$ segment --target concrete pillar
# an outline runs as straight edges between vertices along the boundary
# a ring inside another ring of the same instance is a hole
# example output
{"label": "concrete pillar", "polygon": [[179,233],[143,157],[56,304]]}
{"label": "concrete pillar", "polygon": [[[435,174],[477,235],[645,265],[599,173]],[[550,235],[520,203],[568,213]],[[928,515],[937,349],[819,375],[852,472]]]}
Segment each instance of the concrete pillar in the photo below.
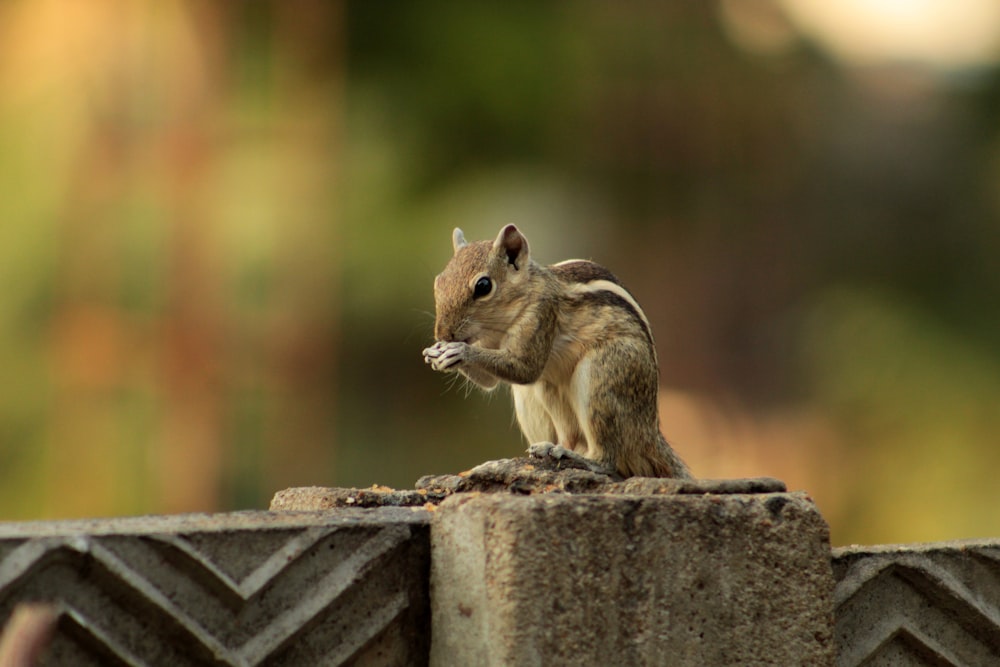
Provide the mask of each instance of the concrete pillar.
{"label": "concrete pillar", "polygon": [[433,517],[431,584],[432,628],[431,665],[665,665],[694,667],[736,665],[832,665],[832,578],[828,529],[813,503],[802,493],[652,496],[460,494],[445,500]]}

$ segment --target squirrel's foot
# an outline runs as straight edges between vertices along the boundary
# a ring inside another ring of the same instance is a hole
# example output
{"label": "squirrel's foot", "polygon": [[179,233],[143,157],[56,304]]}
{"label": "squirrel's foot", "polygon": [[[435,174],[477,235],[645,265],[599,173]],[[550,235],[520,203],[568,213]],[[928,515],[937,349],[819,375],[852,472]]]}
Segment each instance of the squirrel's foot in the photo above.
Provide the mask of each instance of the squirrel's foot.
{"label": "squirrel's foot", "polygon": [[454,341],[450,342],[439,341],[432,346],[423,350],[424,361],[437,371],[446,371],[453,370],[453,367],[463,361],[468,347],[467,343]]}
{"label": "squirrel's foot", "polygon": [[614,475],[615,471],[609,469],[599,463],[588,458],[561,445],[548,442],[539,442],[529,446],[527,452],[530,457],[539,458],[551,458],[557,461],[564,460],[597,474]]}

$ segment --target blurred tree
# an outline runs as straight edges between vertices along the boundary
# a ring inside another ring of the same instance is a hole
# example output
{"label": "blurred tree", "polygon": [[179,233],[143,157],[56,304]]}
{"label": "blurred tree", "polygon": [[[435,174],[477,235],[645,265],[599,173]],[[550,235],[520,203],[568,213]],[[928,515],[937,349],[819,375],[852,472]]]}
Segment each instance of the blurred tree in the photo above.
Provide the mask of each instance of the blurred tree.
{"label": "blurred tree", "polygon": [[[13,3],[5,7],[3,126],[6,182],[50,183],[54,194],[32,185],[21,190],[7,223],[17,230],[42,222],[53,235],[33,245],[40,268],[37,286],[18,284],[18,290],[41,290],[47,299],[33,320],[15,311],[8,318],[31,325],[35,340],[51,340],[50,348],[28,343],[35,357],[18,375],[52,387],[23,402],[21,422],[32,424],[34,445],[44,450],[42,487],[16,467],[10,472],[28,483],[11,486],[6,506],[13,516],[66,516],[148,511],[183,511],[263,504],[272,490],[329,461],[332,452],[333,366],[337,302],[334,211],[341,46],[339,5],[307,0],[244,7],[231,3],[200,4],[177,0],[147,7],[106,0],[66,14],[49,3]],[[41,139],[38,159],[21,141]]]}
{"label": "blurred tree", "polygon": [[[949,357],[957,344],[988,366],[997,360],[996,274],[988,268],[996,243],[996,198],[984,191],[983,171],[995,149],[995,117],[977,113],[996,93],[991,81],[893,64],[861,70],[842,67],[808,42],[794,39],[794,27],[775,2],[744,3],[735,17],[733,3],[671,4],[637,1],[622,3],[539,4],[418,11],[398,5],[406,22],[384,21],[385,5],[352,4],[349,13],[348,127],[380,135],[352,149],[397,151],[378,172],[398,187],[381,205],[377,255],[428,248],[435,261],[420,260],[424,291],[403,289],[399,301],[429,303],[429,278],[447,259],[446,229],[463,224],[485,238],[502,222],[522,223],[542,260],[587,255],[614,267],[639,296],[657,331],[667,393],[665,430],[683,435],[680,446],[700,474],[782,474],[793,484],[815,489],[839,539],[924,539],[1000,529],[982,512],[959,534],[944,507],[922,508],[919,522],[881,494],[892,489],[910,498],[916,487],[876,483],[911,465],[936,467],[953,481],[969,461],[984,460],[995,446],[988,427],[943,458],[926,437],[915,451],[913,428],[868,429],[841,410],[828,385],[851,386],[868,409],[880,413],[890,409],[865,384],[872,365],[891,361],[877,354],[865,356],[868,369],[853,362],[850,346],[832,345],[838,329],[814,326],[844,291],[888,290],[903,309],[918,308],[925,317],[903,320],[907,332],[935,326],[945,332],[921,353]],[[435,448],[422,459],[424,470],[515,452],[506,405],[470,405],[457,394],[412,406],[438,429],[438,410],[449,410],[450,437],[476,443],[477,451],[457,451],[420,419],[420,432],[434,433]],[[429,323],[397,314],[378,336],[385,374],[403,368],[419,373],[409,332],[429,332]],[[348,283],[375,284],[382,265],[366,274],[367,252],[360,252],[357,267],[348,267]],[[982,506],[981,484],[956,484],[956,505]],[[939,383],[941,405],[962,403],[962,381]],[[344,418],[344,447],[363,437],[368,425]],[[392,395],[427,394],[396,373]],[[350,171],[351,192],[363,191],[375,172]],[[379,442],[408,442],[408,434],[385,423]],[[767,23],[765,41],[747,39],[747,22]],[[371,368],[366,361],[344,368],[358,383]],[[964,432],[945,412],[936,412],[940,429]],[[969,378],[983,393],[975,400],[994,404],[993,390]],[[350,211],[347,225],[360,224],[364,212]],[[887,317],[899,307],[878,299]],[[858,314],[834,308],[847,322]],[[510,174],[531,174],[530,186]]]}
{"label": "blurred tree", "polygon": [[521,450],[506,397],[450,390],[419,358],[433,327],[431,280],[448,259],[452,226],[484,239],[508,221],[523,226],[540,262],[590,256],[614,269],[644,304],[660,345],[665,430],[700,475],[775,474],[814,493],[840,542],[973,536],[1000,531],[990,498],[1000,394],[992,375],[1000,362],[998,181],[1000,77],[994,63],[943,67],[920,61],[859,64],[836,51],[788,0],[666,4],[653,1],[457,3],[279,1],[249,4],[168,0],[153,6],[100,0],[91,3],[9,2],[0,6],[0,330],[0,365],[12,380],[0,386],[0,504],[7,518],[262,506],[277,487],[308,484],[409,485],[422,473],[453,471]]}

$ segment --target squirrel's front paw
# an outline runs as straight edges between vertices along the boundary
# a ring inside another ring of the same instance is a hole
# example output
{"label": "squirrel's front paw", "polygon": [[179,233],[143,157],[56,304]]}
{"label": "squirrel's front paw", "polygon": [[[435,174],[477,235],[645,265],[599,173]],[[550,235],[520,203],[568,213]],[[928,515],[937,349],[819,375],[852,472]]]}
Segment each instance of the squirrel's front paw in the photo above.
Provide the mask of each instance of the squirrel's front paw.
{"label": "squirrel's front paw", "polygon": [[444,342],[440,341],[423,351],[424,361],[437,371],[445,371],[452,370],[454,366],[458,364],[464,360],[468,345],[463,342]]}

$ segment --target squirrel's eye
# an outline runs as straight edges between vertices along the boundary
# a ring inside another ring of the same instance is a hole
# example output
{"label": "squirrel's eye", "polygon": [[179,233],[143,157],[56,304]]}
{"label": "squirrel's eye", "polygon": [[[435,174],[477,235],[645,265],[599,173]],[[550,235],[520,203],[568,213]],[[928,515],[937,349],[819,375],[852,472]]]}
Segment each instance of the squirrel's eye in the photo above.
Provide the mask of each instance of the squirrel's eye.
{"label": "squirrel's eye", "polygon": [[477,299],[487,295],[492,291],[493,284],[489,277],[483,276],[475,284],[472,298]]}

